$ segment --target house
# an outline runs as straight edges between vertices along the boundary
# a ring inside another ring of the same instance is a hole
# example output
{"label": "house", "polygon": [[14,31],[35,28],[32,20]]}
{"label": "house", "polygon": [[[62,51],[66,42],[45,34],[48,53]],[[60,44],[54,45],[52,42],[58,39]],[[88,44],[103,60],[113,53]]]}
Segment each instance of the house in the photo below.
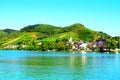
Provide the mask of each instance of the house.
{"label": "house", "polygon": [[103,52],[104,52],[104,47],[105,39],[100,38],[100,40],[99,38],[96,42],[96,46],[98,47],[98,51]]}
{"label": "house", "polygon": [[38,42],[40,43],[37,43],[37,45],[42,45],[42,42]]}

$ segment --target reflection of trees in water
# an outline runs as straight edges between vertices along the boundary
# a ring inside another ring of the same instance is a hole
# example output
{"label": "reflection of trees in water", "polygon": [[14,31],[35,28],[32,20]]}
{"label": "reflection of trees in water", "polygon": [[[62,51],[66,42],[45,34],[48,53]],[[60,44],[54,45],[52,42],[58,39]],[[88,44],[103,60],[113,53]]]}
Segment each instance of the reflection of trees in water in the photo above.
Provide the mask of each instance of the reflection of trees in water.
{"label": "reflection of trees in water", "polygon": [[25,65],[29,65],[38,66],[43,63],[40,62],[42,61],[41,57],[25,57],[21,60],[21,64]]}
{"label": "reflection of trees in water", "polygon": [[70,65],[73,66],[77,66],[81,65],[82,66],[86,64],[86,56],[84,55],[80,56],[70,56]]}
{"label": "reflection of trees in water", "polygon": [[70,56],[70,62],[69,60],[70,64],[69,63],[70,70],[71,70],[75,72],[76,74],[76,72],[82,75],[84,75],[84,71],[86,66],[86,56],[84,55],[80,55],[82,56]]}
{"label": "reflection of trees in water", "polygon": [[68,61],[69,61],[69,57],[66,57],[62,56],[64,57],[56,56],[49,56],[51,57],[47,56],[40,56],[42,57],[38,56],[40,57],[28,57],[24,58],[24,61],[23,59],[22,64],[28,65],[39,66],[64,66],[69,64]]}
{"label": "reflection of trees in water", "polygon": [[[80,56],[71,56],[70,59],[70,66],[69,67],[71,68],[69,68],[71,71],[71,76],[73,73],[73,79],[77,80],[75,79],[79,78],[83,77],[87,75],[87,71],[86,66],[87,66],[86,61],[87,58],[86,55],[82,55]],[[75,74],[77,75],[74,75]]]}

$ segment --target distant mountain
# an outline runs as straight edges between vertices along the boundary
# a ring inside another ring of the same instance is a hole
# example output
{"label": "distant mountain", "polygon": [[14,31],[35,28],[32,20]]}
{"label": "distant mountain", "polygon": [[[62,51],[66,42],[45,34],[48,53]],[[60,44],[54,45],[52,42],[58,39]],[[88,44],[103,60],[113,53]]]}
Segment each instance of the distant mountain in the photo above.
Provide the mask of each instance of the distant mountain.
{"label": "distant mountain", "polygon": [[18,30],[8,29],[4,29],[3,31],[8,33],[12,33]]}

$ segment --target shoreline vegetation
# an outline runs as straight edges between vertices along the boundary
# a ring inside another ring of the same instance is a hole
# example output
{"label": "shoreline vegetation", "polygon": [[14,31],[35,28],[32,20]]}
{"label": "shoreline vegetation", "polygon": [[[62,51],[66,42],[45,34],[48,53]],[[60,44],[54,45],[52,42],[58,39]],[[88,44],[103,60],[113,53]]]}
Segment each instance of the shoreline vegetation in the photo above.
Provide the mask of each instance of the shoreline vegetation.
{"label": "shoreline vegetation", "polygon": [[32,50],[49,51],[77,51],[81,53],[92,52],[99,52],[112,53],[116,53],[120,52],[120,38],[118,37],[113,37],[103,32],[94,31],[85,27],[84,25],[77,23],[72,25],[64,27],[59,27],[47,24],[42,24],[30,25],[25,27],[20,30],[14,30],[10,29],[0,30],[0,49],[3,50]]}

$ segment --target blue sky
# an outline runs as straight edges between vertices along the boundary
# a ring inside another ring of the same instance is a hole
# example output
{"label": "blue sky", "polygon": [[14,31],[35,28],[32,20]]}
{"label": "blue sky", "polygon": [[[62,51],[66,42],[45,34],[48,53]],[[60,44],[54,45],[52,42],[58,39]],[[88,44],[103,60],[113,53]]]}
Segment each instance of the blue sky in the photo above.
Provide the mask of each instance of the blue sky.
{"label": "blue sky", "polygon": [[87,27],[93,30],[98,31],[102,31],[107,33],[113,36],[120,36],[120,4],[120,0],[0,0],[0,29],[10,28],[13,29],[18,29],[18,30],[28,25],[39,24],[50,24],[58,26],[65,26],[70,25],[74,23],[81,23],[85,25]]}

